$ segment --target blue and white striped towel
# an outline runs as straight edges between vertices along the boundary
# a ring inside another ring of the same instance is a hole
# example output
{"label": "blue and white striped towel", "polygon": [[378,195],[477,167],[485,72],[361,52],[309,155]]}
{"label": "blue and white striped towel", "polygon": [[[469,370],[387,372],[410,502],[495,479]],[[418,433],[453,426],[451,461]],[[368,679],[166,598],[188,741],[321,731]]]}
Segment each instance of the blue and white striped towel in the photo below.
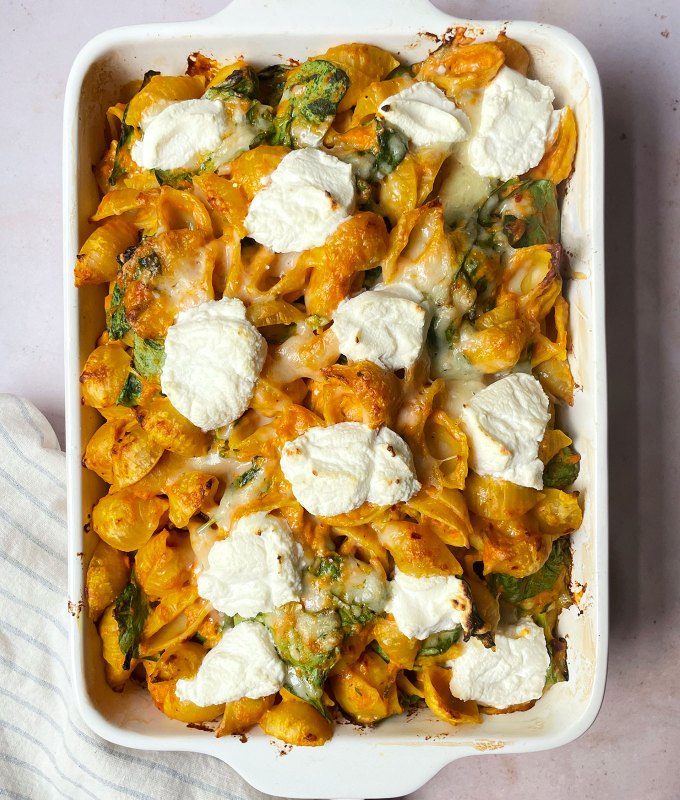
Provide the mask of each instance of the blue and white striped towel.
{"label": "blue and white striped towel", "polygon": [[234,771],[218,760],[204,755],[176,753],[150,753],[130,750],[109,744],[87,730],[75,707],[68,654],[65,459],[52,428],[40,412],[28,402],[14,396],[0,395],[0,795],[18,800],[122,800],[129,797],[139,800],[207,800],[214,797],[229,800],[251,800],[268,797],[249,787]]}

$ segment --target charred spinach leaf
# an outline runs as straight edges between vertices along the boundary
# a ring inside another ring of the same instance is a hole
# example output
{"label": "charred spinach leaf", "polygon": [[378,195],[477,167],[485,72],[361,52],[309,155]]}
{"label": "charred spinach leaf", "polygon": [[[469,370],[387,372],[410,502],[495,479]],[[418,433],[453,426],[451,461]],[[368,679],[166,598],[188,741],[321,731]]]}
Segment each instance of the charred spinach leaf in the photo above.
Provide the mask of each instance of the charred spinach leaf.
{"label": "charred spinach leaf", "polygon": [[570,544],[568,538],[560,538],[553,543],[552,550],[545,564],[536,572],[531,575],[521,578],[515,578],[511,576],[502,574],[495,574],[487,575],[487,582],[492,590],[500,593],[502,599],[514,605],[518,605],[524,601],[553,588],[564,568],[569,566],[571,559]]}
{"label": "charred spinach leaf", "polygon": [[168,185],[174,188],[181,189],[187,188],[191,185],[193,177],[192,173],[185,170],[175,169],[177,170],[166,170],[156,169],[152,171],[160,185]]}
{"label": "charred spinach leaf", "polygon": [[285,64],[275,64],[260,71],[257,75],[259,86],[259,90],[258,99],[266,105],[274,107],[280,102],[284,89],[288,73],[291,71],[292,67]]}
{"label": "charred spinach leaf", "polygon": [[165,358],[164,342],[151,339],[144,339],[135,334],[134,337],[134,363],[136,371],[144,378],[148,379],[152,379],[159,375],[164,364]]}
{"label": "charred spinach leaf", "polygon": [[134,278],[137,279],[141,278],[143,273],[145,279],[152,279],[162,272],[162,263],[158,254],[154,251],[150,251],[148,254],[140,257],[137,262],[134,274]]}
{"label": "charred spinach leaf", "polygon": [[321,59],[305,62],[288,75],[280,103],[273,121],[274,128],[272,144],[293,147],[313,146],[319,143],[328,129],[336,113],[337,107],[349,87],[349,78],[343,70],[330,62]]}
{"label": "charred spinach leaf", "polygon": [[160,75],[161,73],[155,70],[148,70],[143,77],[142,84],[140,90],[146,87],[146,86],[152,78]]}
{"label": "charred spinach leaf", "polygon": [[123,668],[127,670],[130,666],[131,660],[139,656],[139,642],[144,625],[150,610],[147,599],[142,589],[137,585],[133,571],[129,583],[118,596],[115,602],[113,614],[119,628],[119,647],[125,658]]}
{"label": "charred spinach leaf", "polygon": [[381,282],[382,278],[382,267],[378,266],[368,270],[363,273],[363,287],[366,289],[371,289]]}
{"label": "charred spinach leaf", "polygon": [[136,406],[139,402],[142,390],[142,386],[141,382],[135,373],[130,372],[116,402],[120,405],[131,407]]}
{"label": "charred spinach leaf", "polygon": [[258,76],[250,66],[247,66],[230,73],[225,80],[207,90],[203,96],[207,99],[212,100],[238,96],[251,99],[255,98],[258,92]]}
{"label": "charred spinach leaf", "polygon": [[580,456],[571,445],[564,448],[552,458],[544,468],[543,477],[543,482],[545,487],[564,490],[573,484],[576,480],[579,474],[580,468]]}

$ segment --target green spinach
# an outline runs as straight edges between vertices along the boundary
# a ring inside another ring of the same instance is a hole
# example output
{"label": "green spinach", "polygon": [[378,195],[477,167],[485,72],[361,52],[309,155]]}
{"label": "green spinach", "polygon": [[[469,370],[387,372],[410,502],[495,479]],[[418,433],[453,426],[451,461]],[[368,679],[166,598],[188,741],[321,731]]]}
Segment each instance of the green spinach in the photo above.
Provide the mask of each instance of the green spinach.
{"label": "green spinach", "polygon": [[134,363],[136,371],[145,379],[152,379],[159,375],[163,367],[165,360],[164,342],[151,339],[145,339],[134,334]]}
{"label": "green spinach", "polygon": [[560,241],[560,216],[555,185],[549,180],[523,180],[519,178],[513,178],[499,186],[483,205],[478,214],[479,224],[491,232],[504,234],[509,244],[516,248],[540,244],[554,244]]}
{"label": "green spinach", "polygon": [[135,373],[130,372],[117,399],[117,404],[128,407],[132,407],[137,405],[141,396],[142,388],[142,384],[138,377]]}
{"label": "green spinach", "polygon": [[460,637],[463,628],[460,625],[451,630],[444,631],[430,635],[423,643],[417,655],[418,658],[440,655],[448,650]]}
{"label": "green spinach", "polygon": [[129,583],[118,596],[115,602],[113,614],[119,629],[119,646],[124,658],[123,668],[127,671],[130,667],[131,660],[139,657],[139,642],[143,628],[150,610],[148,601],[142,589],[137,585],[133,571]]}
{"label": "green spinach", "polygon": [[553,457],[544,468],[543,477],[543,482],[545,487],[564,490],[573,484],[578,477],[580,470],[580,456],[571,445],[564,448]]}
{"label": "green spinach", "polygon": [[257,74],[259,86],[259,92],[258,99],[265,104],[274,107],[280,102],[284,89],[288,73],[291,71],[292,67],[285,64],[276,64],[262,70]]}
{"label": "green spinach", "polygon": [[568,568],[571,562],[571,552],[568,538],[560,538],[554,542],[549,556],[544,565],[536,572],[528,576],[520,578],[502,574],[493,574],[487,575],[487,582],[492,590],[500,594],[503,600],[513,605],[517,605],[541,593],[552,589],[565,568]]}
{"label": "green spinach", "polygon": [[334,582],[341,580],[343,564],[343,558],[339,555],[331,555],[329,556],[319,557],[310,568],[310,572],[318,577],[328,577]]}
{"label": "green spinach", "polygon": [[155,278],[158,274],[162,273],[162,263],[158,254],[152,250],[147,254],[138,258],[134,274],[135,279],[145,278],[146,280]]}
{"label": "green spinach", "polygon": [[316,667],[308,667],[296,666],[289,664],[284,685],[286,689],[296,696],[310,704],[329,721],[332,721],[328,709],[322,702],[323,688],[329,670]]}
{"label": "green spinach", "polygon": [[400,131],[387,125],[381,121],[376,121],[377,129],[378,148],[373,169],[369,179],[373,181],[382,179],[390,173],[401,163],[408,151],[408,140]]}
{"label": "green spinach", "polygon": [[193,178],[193,174],[188,171],[179,169],[171,170],[154,169],[153,172],[160,186],[168,185],[174,188],[181,189],[186,189],[191,185]]}
{"label": "green spinach", "polygon": [[130,329],[123,302],[123,292],[120,285],[116,283],[113,289],[110,302],[107,329],[109,338],[113,340],[121,340]]}
{"label": "green spinach", "polygon": [[231,485],[232,489],[240,489],[252,481],[263,469],[259,466],[259,459],[256,458],[246,470],[234,479]]}
{"label": "green spinach", "polygon": [[222,99],[237,96],[255,100],[258,90],[258,76],[250,66],[246,66],[231,73],[220,83],[210,88],[205,92],[204,97],[209,100]]}
{"label": "green spinach", "polygon": [[277,113],[273,121],[272,144],[293,147],[314,146],[322,140],[336,113],[338,105],[346,93],[350,82],[346,73],[336,65],[324,60],[320,59],[305,62],[288,75]]}

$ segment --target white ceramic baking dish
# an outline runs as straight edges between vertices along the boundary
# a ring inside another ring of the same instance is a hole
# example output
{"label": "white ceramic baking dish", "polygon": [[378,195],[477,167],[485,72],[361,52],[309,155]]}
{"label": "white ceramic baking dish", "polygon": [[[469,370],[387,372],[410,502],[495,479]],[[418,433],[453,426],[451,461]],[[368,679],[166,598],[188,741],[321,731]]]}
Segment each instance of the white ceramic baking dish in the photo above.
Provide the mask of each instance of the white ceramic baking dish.
{"label": "white ceramic baking dish", "polygon": [[76,700],[85,722],[104,739],[132,748],[210,753],[228,763],[256,788],[272,794],[303,798],[381,798],[405,795],[421,786],[447,763],[469,754],[533,752],[566,744],[586,731],[599,711],[605,684],[607,641],[607,458],[603,235],[603,120],[598,74],[589,53],[572,35],[551,26],[527,22],[479,22],[451,18],[423,0],[235,0],[221,13],[205,21],[120,28],[101,34],[84,47],[74,63],[67,86],[64,127],[64,236],[67,378],[67,443],[69,471],[70,601],[82,606],[84,569],[95,538],[87,534],[89,510],[105,486],[80,466],[84,446],[98,422],[98,413],[80,406],[78,374],[104,324],[101,286],[77,292],[72,285],[72,267],[79,245],[91,229],[87,219],[99,201],[91,167],[102,154],[104,109],[116,100],[121,86],[152,68],[171,74],[183,73],[188,53],[198,50],[226,61],[242,55],[261,67],[291,57],[302,59],[341,42],[362,41],[384,46],[408,61],[420,60],[435,44],[433,37],[461,24],[481,38],[495,38],[501,28],[527,46],[532,55],[535,74],[555,90],[559,105],[569,103],[575,110],[580,132],[575,172],[563,203],[563,238],[574,280],[567,283],[572,312],[573,369],[580,388],[573,408],[565,412],[565,424],[583,457],[579,486],[586,502],[583,529],[574,536],[574,579],[584,591],[580,606],[563,613],[559,627],[568,640],[570,682],[556,685],[527,713],[487,717],[481,725],[454,729],[426,712],[390,719],[371,730],[339,724],[332,740],[322,748],[294,748],[282,759],[283,746],[256,730],[244,745],[235,737],[218,738],[167,719],[154,708],[146,691],[134,689],[116,695],[105,686],[98,637],[86,614],[75,614],[70,628]]}

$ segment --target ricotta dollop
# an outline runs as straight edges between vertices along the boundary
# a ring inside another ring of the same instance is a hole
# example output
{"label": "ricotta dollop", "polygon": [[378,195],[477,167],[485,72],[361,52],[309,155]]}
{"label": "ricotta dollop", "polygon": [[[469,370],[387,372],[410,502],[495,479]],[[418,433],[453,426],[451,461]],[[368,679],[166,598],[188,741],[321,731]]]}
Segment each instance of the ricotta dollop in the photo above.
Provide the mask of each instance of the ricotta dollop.
{"label": "ricotta dollop", "polygon": [[269,185],[258,192],[252,200],[245,221],[245,225],[251,237],[275,252],[296,252],[323,245],[326,240],[351,213],[354,205],[354,186],[351,166],[328,154],[312,148],[304,148],[287,153],[271,176]]}
{"label": "ricotta dollop", "polygon": [[435,633],[452,630],[460,625],[466,633],[470,631],[472,624],[472,601],[469,589],[465,582],[456,576],[440,576],[418,577],[408,575],[396,568],[394,578],[388,582],[388,600],[384,610],[393,615],[398,628],[405,636],[422,640]]}
{"label": "ricotta dollop", "polygon": [[341,302],[333,314],[333,332],[338,340],[341,353],[354,361],[367,360],[389,370],[405,369],[413,365],[420,354],[426,337],[429,315],[423,303],[422,294],[410,284],[381,285]]}
{"label": "ricotta dollop", "polygon": [[505,180],[522,174],[539,163],[545,152],[546,144],[554,133],[554,120],[557,115],[553,110],[554,95],[551,88],[535,80],[528,79],[517,71],[504,66],[485,90],[482,100],[479,129],[469,142],[468,156],[471,166],[482,176]]}
{"label": "ricotta dollop", "polygon": [[417,82],[398,93],[387,98],[380,104],[379,111],[386,121],[403,132],[416,147],[435,145],[448,145],[460,142],[467,138],[470,128],[468,116],[438,88],[432,82]]}
{"label": "ricotta dollop", "polygon": [[165,360],[161,375],[161,387],[174,407],[194,424],[206,431],[229,424],[239,418],[247,408],[266,356],[267,348],[266,341],[252,324],[246,319],[245,307],[239,299],[224,298],[218,301],[208,301],[178,314],[176,321],[168,330],[165,342]]}
{"label": "ricotta dollop", "polygon": [[351,511],[366,502],[384,506],[407,500],[421,488],[416,478],[411,453],[403,439],[390,429],[385,427],[375,430],[357,422],[344,422],[326,427],[314,427],[284,446],[281,457],[281,467],[284,475],[291,484],[294,496],[308,512],[322,516],[331,516]]}
{"label": "ricotta dollop", "polygon": [[476,393],[463,407],[462,420],[470,447],[469,466],[480,475],[486,475],[509,481],[519,485],[539,489],[543,487],[543,465],[538,456],[538,449],[550,417],[549,410],[549,401],[538,380],[531,375],[520,373],[507,376]]}
{"label": "ricotta dollop", "polygon": [[181,168],[191,170],[198,169],[202,161],[209,152],[217,148],[228,129],[228,125],[223,104],[218,100],[192,99],[172,103],[163,107],[156,113],[146,114],[141,121],[142,138],[133,144],[131,154],[135,162],[144,169],[155,169],[168,170]]}
{"label": "ricotta dollop", "polygon": [[255,699],[269,695],[281,689],[285,679],[285,666],[277,654],[270,632],[262,625],[255,622],[243,622],[225,632],[218,644],[207,653],[194,679],[179,679],[176,684],[176,693],[179,699],[191,702],[200,707],[234,701],[245,697]]}
{"label": "ricotta dollop", "polygon": [[198,577],[197,583],[199,595],[210,601],[216,610],[231,616],[253,617],[258,614],[273,611],[275,607],[299,600],[302,586],[303,549],[293,538],[290,528],[285,521],[263,512],[257,512],[240,518],[226,539],[215,542],[208,555],[208,566]]}
{"label": "ricotta dollop", "polygon": [[543,629],[528,618],[515,623],[501,627],[495,635],[495,649],[486,648],[479,639],[472,638],[464,645],[460,656],[447,663],[452,672],[450,686],[453,696],[465,701],[473,700],[485,706],[501,709],[526,703],[541,697],[545,685],[546,675],[550,662]]}

